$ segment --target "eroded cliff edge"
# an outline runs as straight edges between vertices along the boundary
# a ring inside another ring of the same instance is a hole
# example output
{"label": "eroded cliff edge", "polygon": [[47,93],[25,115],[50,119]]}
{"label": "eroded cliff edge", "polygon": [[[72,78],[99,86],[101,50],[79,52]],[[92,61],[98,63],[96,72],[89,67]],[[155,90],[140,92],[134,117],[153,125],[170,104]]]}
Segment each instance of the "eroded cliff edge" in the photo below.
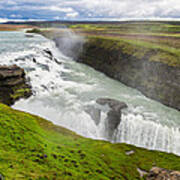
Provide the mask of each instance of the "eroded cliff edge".
{"label": "eroded cliff edge", "polygon": [[12,105],[18,100],[21,98],[27,98],[31,96],[32,94],[31,88],[29,84],[27,83],[27,79],[26,79],[24,70],[21,68],[15,65],[11,66],[0,66],[0,103],[3,103],[7,105]]}
{"label": "eroded cliff edge", "polygon": [[180,110],[180,57],[172,52],[166,51],[162,49],[158,48],[144,46],[137,44],[132,44],[126,41],[113,39],[102,37],[88,37],[85,43],[84,42],[83,50],[76,60],[82,63],[89,65],[94,68],[119,81],[129,86],[137,89],[141,91],[146,96],[178,110]]}

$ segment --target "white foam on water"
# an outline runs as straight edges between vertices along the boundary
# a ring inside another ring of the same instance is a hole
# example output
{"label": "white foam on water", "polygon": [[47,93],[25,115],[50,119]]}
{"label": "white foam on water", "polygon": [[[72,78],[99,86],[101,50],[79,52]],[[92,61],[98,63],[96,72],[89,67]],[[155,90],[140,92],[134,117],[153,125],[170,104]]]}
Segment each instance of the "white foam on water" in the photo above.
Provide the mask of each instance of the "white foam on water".
{"label": "white foam on water", "polygon": [[[122,111],[122,120],[119,126],[115,131],[111,142],[123,142],[136,145],[142,147],[180,154],[180,112],[149,99],[136,90],[128,87],[116,81],[111,79],[87,66],[78,63],[73,61],[59,52],[54,43],[40,36],[36,36],[32,39],[30,38],[26,38],[22,31],[14,34],[6,33],[6,37],[0,33],[0,40],[3,44],[0,48],[0,63],[8,65],[15,64],[25,69],[27,76],[30,80],[34,94],[33,96],[26,100],[22,99],[13,106],[16,109],[23,110],[38,115],[47,119],[58,125],[65,127],[74,131],[81,135],[95,139],[102,139],[107,140],[107,134],[105,126],[106,115],[103,111],[101,114],[101,120],[98,126],[89,114],[85,112],[85,107],[89,105],[96,107],[96,102],[95,104],[96,98],[107,97],[119,100],[128,104],[128,109]],[[53,53],[53,57],[43,50],[49,49]]]}

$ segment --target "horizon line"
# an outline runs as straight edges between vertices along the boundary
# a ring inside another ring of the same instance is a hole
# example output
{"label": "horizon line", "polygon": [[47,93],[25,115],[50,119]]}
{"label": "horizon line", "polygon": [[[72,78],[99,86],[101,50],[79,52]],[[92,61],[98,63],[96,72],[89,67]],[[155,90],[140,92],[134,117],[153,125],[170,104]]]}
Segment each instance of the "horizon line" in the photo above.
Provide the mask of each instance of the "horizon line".
{"label": "horizon line", "polygon": [[11,22],[15,23],[30,22],[86,22],[84,21],[89,22],[117,22],[134,21],[169,21],[180,22],[180,18],[98,18],[88,19],[90,18],[86,19],[87,18],[81,19],[57,19],[59,20],[53,19],[12,19],[0,18],[0,24],[11,23]]}

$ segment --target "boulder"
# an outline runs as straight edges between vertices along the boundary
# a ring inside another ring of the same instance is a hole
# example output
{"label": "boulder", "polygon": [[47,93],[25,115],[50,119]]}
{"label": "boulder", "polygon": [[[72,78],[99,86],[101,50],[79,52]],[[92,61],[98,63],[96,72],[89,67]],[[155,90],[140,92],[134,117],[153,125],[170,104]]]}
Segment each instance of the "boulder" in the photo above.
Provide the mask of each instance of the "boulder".
{"label": "boulder", "polygon": [[16,102],[15,101],[21,98],[26,98],[32,95],[31,87],[30,86],[27,82],[26,78],[25,77],[25,73],[23,69],[15,65],[11,66],[0,66],[0,103],[3,103],[7,105],[12,105]]}
{"label": "boulder", "polygon": [[0,82],[1,80],[3,81],[10,78],[24,77],[25,75],[24,70],[15,65],[11,66],[0,66]]}
{"label": "boulder", "polygon": [[52,52],[48,49],[45,49],[44,52],[47,53],[52,59],[53,55]]}
{"label": "boulder", "polygon": [[178,171],[172,171],[156,167],[153,167],[150,171],[146,178],[146,180],[180,180],[180,172]]}

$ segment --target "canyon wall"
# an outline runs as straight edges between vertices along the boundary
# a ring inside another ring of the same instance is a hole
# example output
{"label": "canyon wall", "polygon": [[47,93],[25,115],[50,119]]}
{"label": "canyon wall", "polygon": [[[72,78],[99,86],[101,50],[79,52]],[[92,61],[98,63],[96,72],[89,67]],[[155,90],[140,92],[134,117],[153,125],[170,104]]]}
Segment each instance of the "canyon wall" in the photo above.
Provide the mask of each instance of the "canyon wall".
{"label": "canyon wall", "polygon": [[[82,53],[78,57],[77,61],[89,65],[94,68],[119,81],[129,86],[137,89],[142,92],[146,96],[162,103],[170,107],[180,110],[180,68],[179,64],[174,62],[171,58],[178,58],[180,57],[175,57],[167,52],[163,52],[162,50],[158,49],[149,48],[132,45],[124,41],[120,42],[112,39],[95,37],[90,37],[84,44]],[[166,58],[169,59],[167,62]]]}

